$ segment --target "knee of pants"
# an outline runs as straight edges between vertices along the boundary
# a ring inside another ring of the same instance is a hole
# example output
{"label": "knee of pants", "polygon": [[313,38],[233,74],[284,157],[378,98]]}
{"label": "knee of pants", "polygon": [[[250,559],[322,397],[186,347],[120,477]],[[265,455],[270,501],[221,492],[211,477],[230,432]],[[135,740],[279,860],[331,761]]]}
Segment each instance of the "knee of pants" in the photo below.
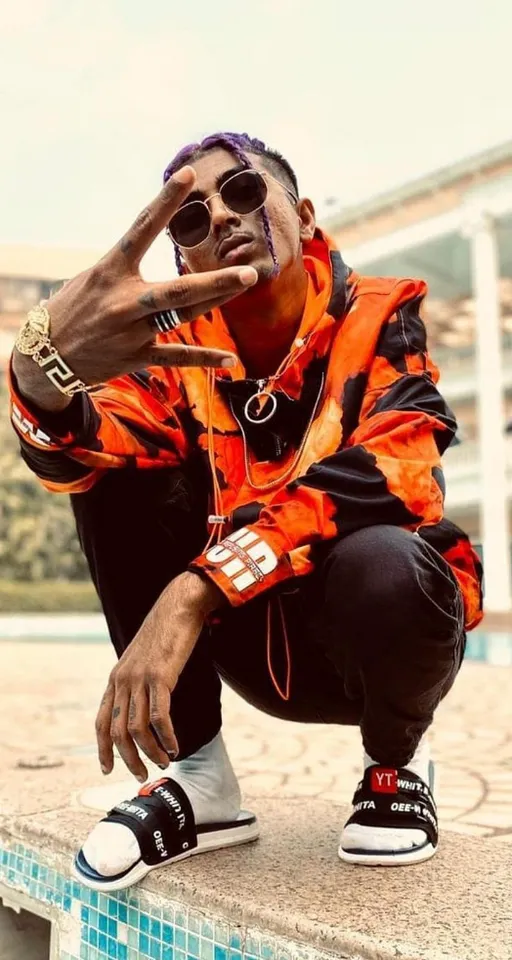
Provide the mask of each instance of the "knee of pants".
{"label": "knee of pants", "polygon": [[326,601],[350,617],[364,622],[370,616],[375,623],[379,615],[396,625],[407,622],[414,630],[414,616],[427,617],[434,627],[443,626],[452,629],[459,623],[461,614],[461,599],[459,589],[454,577],[444,559],[419,537],[399,527],[382,525],[362,529],[337,542],[326,561]]}

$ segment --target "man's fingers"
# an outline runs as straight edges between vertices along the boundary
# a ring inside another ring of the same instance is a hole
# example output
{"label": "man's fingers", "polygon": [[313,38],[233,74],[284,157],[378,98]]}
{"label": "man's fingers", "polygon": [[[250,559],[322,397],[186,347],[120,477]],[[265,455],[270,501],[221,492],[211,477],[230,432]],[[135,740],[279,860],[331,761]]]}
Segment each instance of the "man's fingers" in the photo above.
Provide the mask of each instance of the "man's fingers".
{"label": "man's fingers", "polygon": [[133,316],[142,318],[161,309],[171,308],[182,311],[189,307],[199,305],[204,313],[207,304],[212,302],[223,303],[239,295],[257,282],[258,274],[253,267],[248,266],[241,268],[226,268],[219,270],[187,275],[166,283],[146,284],[139,295],[137,304]]}
{"label": "man's fingers", "polygon": [[140,352],[140,360],[134,363],[133,370],[140,369],[141,361],[143,366],[190,367],[233,367],[236,363],[236,357],[225,350],[189,346],[184,344],[159,344],[153,343]]}
{"label": "man's fingers", "polygon": [[128,719],[128,732],[135,742],[151,761],[163,768],[168,767],[169,759],[167,754],[158,744],[150,729],[148,696],[145,687],[142,685],[131,690]]}
{"label": "man's fingers", "polygon": [[120,255],[129,260],[130,264],[136,266],[140,261],[160,232],[165,228],[169,221],[193,187],[196,181],[195,171],[189,165],[181,169],[169,179],[155,199],[141,211],[134,222],[111,253],[117,256]]}
{"label": "man's fingers", "polygon": [[109,684],[102,700],[96,719],[96,734],[98,749],[98,756],[100,765],[103,773],[107,774],[112,771],[114,762],[111,733],[111,722],[114,699],[114,687]]}
{"label": "man's fingers", "polygon": [[174,731],[170,716],[170,710],[171,696],[169,688],[164,682],[152,682],[149,686],[149,716],[150,722],[163,748],[171,758],[177,756],[179,750],[179,746]]}
{"label": "man's fingers", "polygon": [[148,776],[147,770],[140,758],[134,742],[128,731],[129,709],[129,691],[116,683],[110,735],[122,759],[130,771],[140,782],[144,782]]}

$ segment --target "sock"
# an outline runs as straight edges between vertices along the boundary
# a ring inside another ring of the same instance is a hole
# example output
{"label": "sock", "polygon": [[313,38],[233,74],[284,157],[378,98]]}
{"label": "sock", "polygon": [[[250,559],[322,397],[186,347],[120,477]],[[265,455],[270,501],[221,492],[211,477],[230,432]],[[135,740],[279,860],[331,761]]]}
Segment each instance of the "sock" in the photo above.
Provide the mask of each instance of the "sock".
{"label": "sock", "polygon": [[[383,827],[373,827],[356,824],[350,824],[344,828],[341,840],[342,849],[361,849],[367,851],[405,851],[423,845],[428,837],[422,829],[402,829]],[[418,775],[429,786],[429,779],[430,745],[425,733],[413,757],[404,768]],[[377,763],[364,751],[364,770]]]}
{"label": "sock", "polygon": [[[225,746],[221,731],[215,738],[190,757],[172,764],[161,775],[167,775],[179,782],[190,800],[196,823],[223,822],[236,819],[240,812],[241,798],[239,786]],[[134,834],[128,827],[121,824],[101,822],[95,826],[82,847],[85,858],[91,867],[103,876],[113,876],[130,868],[141,856],[139,844]]]}

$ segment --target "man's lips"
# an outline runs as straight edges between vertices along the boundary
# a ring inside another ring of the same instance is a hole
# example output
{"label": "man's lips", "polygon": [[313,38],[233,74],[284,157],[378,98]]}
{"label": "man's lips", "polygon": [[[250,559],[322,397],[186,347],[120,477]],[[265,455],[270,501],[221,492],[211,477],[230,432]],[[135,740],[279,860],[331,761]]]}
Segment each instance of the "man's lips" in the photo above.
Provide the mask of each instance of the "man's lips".
{"label": "man's lips", "polygon": [[221,241],[217,248],[217,255],[220,260],[231,251],[245,244],[251,243],[253,241],[253,237],[248,234],[237,233]]}

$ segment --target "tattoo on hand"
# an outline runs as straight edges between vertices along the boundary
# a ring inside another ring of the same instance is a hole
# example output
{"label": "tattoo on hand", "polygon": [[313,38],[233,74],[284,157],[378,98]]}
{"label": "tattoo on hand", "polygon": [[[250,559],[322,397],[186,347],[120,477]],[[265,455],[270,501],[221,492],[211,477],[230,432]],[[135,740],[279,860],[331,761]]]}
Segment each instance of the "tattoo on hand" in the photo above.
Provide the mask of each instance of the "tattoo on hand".
{"label": "tattoo on hand", "polygon": [[116,720],[119,715],[121,710],[122,709],[118,706],[115,706],[112,713],[112,719]]}
{"label": "tattoo on hand", "polygon": [[157,304],[155,296],[152,290],[151,290],[141,295],[139,299],[139,304],[144,307],[148,307],[155,310],[157,309]]}

